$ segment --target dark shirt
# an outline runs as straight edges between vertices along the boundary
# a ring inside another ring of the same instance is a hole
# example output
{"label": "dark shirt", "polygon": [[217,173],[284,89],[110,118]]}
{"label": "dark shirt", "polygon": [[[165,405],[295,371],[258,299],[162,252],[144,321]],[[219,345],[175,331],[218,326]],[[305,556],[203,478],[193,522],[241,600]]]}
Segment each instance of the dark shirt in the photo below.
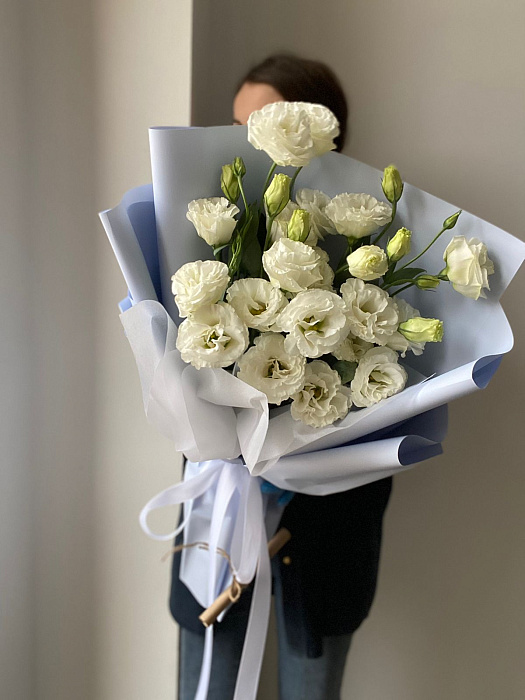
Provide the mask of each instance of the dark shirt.
{"label": "dark shirt", "polygon": [[[274,559],[272,569],[274,577],[279,577],[282,588],[285,622],[289,643],[299,651],[313,658],[322,655],[322,636],[348,634],[354,632],[369,613],[376,590],[381,542],[383,517],[390,495],[393,479],[389,477],[345,492],[328,496],[312,496],[296,494],[283,513],[280,525],[290,530],[293,537]],[[180,626],[204,635],[204,628],[198,617],[203,610],[186,587],[179,579],[180,553],[174,555],[170,601],[171,613]],[[236,604],[236,615],[249,610],[252,594],[247,590]]]}

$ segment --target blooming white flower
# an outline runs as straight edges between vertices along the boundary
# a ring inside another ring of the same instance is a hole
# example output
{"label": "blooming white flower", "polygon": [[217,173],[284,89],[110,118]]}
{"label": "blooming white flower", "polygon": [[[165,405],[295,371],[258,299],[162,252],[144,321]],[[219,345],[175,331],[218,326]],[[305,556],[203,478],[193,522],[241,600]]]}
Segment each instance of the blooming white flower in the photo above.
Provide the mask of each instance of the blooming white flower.
{"label": "blooming white flower", "polygon": [[368,350],[372,348],[373,344],[349,333],[347,337],[330,353],[338,360],[350,362],[358,362]]}
{"label": "blooming white flower", "polygon": [[254,345],[238,360],[239,371],[238,378],[264,393],[270,403],[280,405],[283,400],[287,400],[303,386],[304,378],[306,359],[296,353],[290,353],[285,349],[284,336],[278,333],[264,333],[255,339]]}
{"label": "blooming white flower", "polygon": [[323,249],[317,246],[313,248],[318,254],[320,259],[319,264],[319,271],[322,277],[320,281],[313,284],[311,288],[321,289],[325,289],[329,291],[333,291],[333,283],[335,275],[334,271],[330,265],[328,253]]}
{"label": "blooming white flower", "polygon": [[325,209],[326,215],[331,219],[337,232],[351,238],[361,238],[372,234],[391,220],[392,210],[391,205],[379,201],[371,195],[362,193],[358,194],[342,193],[333,198]]}
{"label": "blooming white flower", "polygon": [[248,121],[248,140],[256,149],[265,151],[275,163],[281,166],[301,167],[307,165],[313,157],[318,156],[335,148],[333,140],[339,133],[338,122],[330,110],[324,106],[302,102],[278,102],[269,104],[251,114]]}
{"label": "blooming white flower", "polygon": [[339,375],[336,371],[331,369],[327,363],[321,360],[314,360],[306,365],[304,385],[293,397],[291,408],[291,417],[317,428],[332,424],[337,420],[346,416],[351,405],[350,390],[342,385]]}
{"label": "blooming white flower", "polygon": [[385,345],[392,334],[398,329],[398,312],[395,304],[387,292],[374,285],[366,283],[360,279],[350,278],[341,286],[340,291],[347,308],[349,320],[350,330],[353,334],[367,341],[380,345]]}
{"label": "blooming white flower", "polygon": [[407,374],[405,370],[398,362],[398,357],[396,352],[389,348],[375,347],[366,352],[359,362],[354,378],[351,383],[351,394],[354,405],[361,407],[370,406],[401,391],[406,384]]}
{"label": "blooming white flower", "polygon": [[[410,350],[416,355],[421,355],[424,350],[425,342],[418,342],[410,341],[397,330],[387,339],[386,346],[400,353],[401,357],[405,357],[407,351]],[[412,318],[416,318],[421,316],[420,312],[403,299],[398,296],[394,302],[398,313],[398,325]]]}
{"label": "blooming white flower", "polygon": [[317,358],[335,348],[348,333],[348,322],[344,301],[335,293],[330,291],[318,289],[312,289],[300,293],[291,301],[278,318],[276,327],[288,334],[285,341],[285,347],[290,352],[298,352],[306,357]]}
{"label": "blooming white flower", "polygon": [[494,265],[488,256],[487,246],[476,238],[471,238],[468,242],[464,236],[454,236],[446,248],[443,257],[446,263],[446,273],[455,290],[467,297],[477,300],[480,296],[485,298],[484,289],[490,289],[487,276],[494,273]]}
{"label": "blooming white flower", "polygon": [[[326,234],[335,232],[334,225],[325,212],[326,207],[331,201],[330,197],[318,190],[303,188],[297,191],[295,196],[297,204],[300,208],[309,212],[311,216],[311,228],[316,237],[323,239]],[[317,241],[311,244],[315,245]]]}
{"label": "blooming white flower", "polygon": [[268,332],[275,322],[278,315],[286,305],[287,301],[280,289],[266,280],[258,278],[246,278],[235,281],[227,291],[227,301],[235,310],[243,322],[249,327]]}
{"label": "blooming white flower", "polygon": [[192,313],[201,306],[212,304],[220,300],[227,288],[230,278],[228,274],[228,266],[222,262],[209,260],[203,261],[199,260],[183,265],[172,277],[172,291],[175,296],[175,301],[178,307],[180,316],[185,317]]}
{"label": "blooming white flower", "polygon": [[311,135],[313,140],[315,155],[320,156],[336,148],[334,140],[340,134],[339,123],[333,112],[325,106],[320,104],[304,103],[299,103],[307,112],[310,119],[310,123]]}
{"label": "blooming white flower", "polygon": [[237,222],[234,217],[238,214],[240,210],[237,206],[232,204],[224,197],[214,197],[194,200],[188,204],[188,211],[186,216],[194,225],[199,236],[205,240],[209,245],[215,247],[226,244],[230,241]]}
{"label": "blooming white flower", "polygon": [[[287,237],[287,232],[288,224],[295,210],[299,209],[299,207],[294,201],[289,201],[288,203],[279,215],[273,220],[270,234],[272,243]],[[314,228],[310,225],[310,231],[308,236],[304,243],[314,247],[317,243],[318,237]]]}
{"label": "blooming white flower", "polygon": [[286,291],[293,292],[301,292],[322,279],[322,275],[319,270],[320,256],[310,245],[286,238],[282,238],[275,242],[262,256],[263,266],[272,284]]}
{"label": "blooming white flower", "polygon": [[205,367],[217,368],[226,367],[237,361],[247,348],[249,340],[248,329],[238,316],[233,308],[225,302],[200,307],[179,326],[176,345],[184,362],[190,363],[198,369]]}
{"label": "blooming white flower", "polygon": [[385,252],[379,246],[373,245],[363,245],[347,256],[348,269],[351,275],[362,280],[369,281],[377,279],[385,274],[388,269],[388,259]]}

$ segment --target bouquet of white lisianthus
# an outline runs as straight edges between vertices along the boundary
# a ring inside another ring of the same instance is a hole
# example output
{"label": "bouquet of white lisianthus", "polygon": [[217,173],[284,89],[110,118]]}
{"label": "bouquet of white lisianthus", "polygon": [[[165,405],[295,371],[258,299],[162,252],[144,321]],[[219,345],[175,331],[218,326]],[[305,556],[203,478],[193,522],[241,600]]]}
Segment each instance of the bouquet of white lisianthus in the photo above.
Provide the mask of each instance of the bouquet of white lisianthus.
{"label": "bouquet of white lisianthus", "polygon": [[[172,291],[181,318],[176,346],[183,360],[197,368],[229,368],[241,380],[263,393],[271,406],[291,402],[291,417],[319,429],[345,417],[350,409],[369,407],[401,391],[407,383],[407,371],[398,360],[409,352],[421,355],[427,342],[441,342],[444,330],[442,320],[424,317],[397,293],[406,289],[433,290],[443,282],[451,282],[455,290],[473,299],[483,296],[494,267],[485,245],[476,238],[454,237],[445,250],[443,268],[430,274],[426,269],[415,265],[443,233],[456,227],[461,211],[450,214],[426,248],[406,262],[412,247],[412,232],[403,226],[388,238],[405,186],[395,166],[385,168],[381,184],[385,202],[365,193],[341,193],[331,198],[319,190],[304,188],[292,191],[298,174],[313,158],[334,149],[339,129],[333,113],[319,105],[283,102],[271,104],[252,114],[248,123],[248,141],[273,159],[258,201],[248,203],[243,184],[249,174],[241,156],[222,166],[220,185],[224,196],[196,199],[188,204],[187,218],[195,225],[196,233],[212,247],[216,261],[200,260],[184,264],[172,277]],[[342,236],[345,242],[340,263],[332,266],[322,243],[331,235]],[[275,170],[280,166],[297,166],[292,176]]]}
{"label": "bouquet of white lisianthus", "polygon": [[[246,140],[244,127],[197,129],[158,128],[150,131],[153,184],[130,191],[118,207],[100,214],[130,291],[121,306],[121,319],[138,365],[146,415],[187,457],[184,480],[153,498],[141,512],[141,527],[154,539],[170,540],[178,531],[159,535],[151,531],[146,520],[151,509],[184,502],[181,578],[201,605],[207,608],[231,583],[246,584],[257,576],[235,699],[255,699],[267,625],[271,587],[267,542],[278,522],[275,498],[260,492],[260,476],[280,488],[319,496],[344,491],[396,473],[439,453],[446,430],[446,402],[487,385],[504,353],[512,348],[512,333],[498,300],[525,257],[525,244],[497,228],[430,195],[404,183],[393,165],[381,172],[340,154],[331,153],[338,126],[332,114],[318,105],[276,103],[252,115]],[[198,699],[205,699],[211,664],[211,630],[209,626]],[[462,230],[443,249],[441,236],[455,227]],[[190,545],[207,542],[208,552]]]}

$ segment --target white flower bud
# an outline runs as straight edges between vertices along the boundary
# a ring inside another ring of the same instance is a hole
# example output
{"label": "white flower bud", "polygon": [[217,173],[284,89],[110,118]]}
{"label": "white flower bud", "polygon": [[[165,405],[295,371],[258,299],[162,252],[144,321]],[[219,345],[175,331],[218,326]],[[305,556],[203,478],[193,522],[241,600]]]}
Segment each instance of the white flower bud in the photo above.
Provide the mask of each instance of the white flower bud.
{"label": "white flower bud", "polygon": [[366,245],[358,248],[347,256],[348,269],[351,275],[362,280],[369,281],[376,279],[384,275],[388,269],[388,260],[386,254],[380,247],[373,245]]}

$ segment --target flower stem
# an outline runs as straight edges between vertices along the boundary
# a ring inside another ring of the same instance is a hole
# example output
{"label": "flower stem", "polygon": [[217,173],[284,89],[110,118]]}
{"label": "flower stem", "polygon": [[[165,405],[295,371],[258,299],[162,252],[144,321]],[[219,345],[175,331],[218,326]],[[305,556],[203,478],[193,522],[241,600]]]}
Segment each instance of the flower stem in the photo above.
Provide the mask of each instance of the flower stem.
{"label": "flower stem", "polygon": [[405,285],[406,286],[401,287],[391,294],[390,293],[390,297],[393,297],[398,294],[398,293],[403,291],[414,285],[416,283],[413,281],[409,281],[411,282]]}
{"label": "flower stem", "polygon": [[278,165],[274,162],[273,162],[271,167],[266,178],[263,189],[263,193],[262,194],[264,200],[264,195],[269,185],[270,181],[271,178],[277,166]]}
{"label": "flower stem", "polygon": [[295,173],[292,178],[290,185],[290,197],[292,196],[293,188],[298,175],[302,169],[303,166],[299,166],[301,167],[298,167]]}
{"label": "flower stem", "polygon": [[406,278],[408,279],[401,279],[383,286],[381,287],[385,290],[389,290],[388,289],[394,286],[397,286],[408,283],[412,284],[416,283],[414,282],[416,281],[410,278]]}
{"label": "flower stem", "polygon": [[397,209],[397,202],[393,201],[395,202],[392,205],[392,216],[390,221],[385,227],[383,230],[374,241],[375,246],[388,230],[392,224],[396,215]]}
{"label": "flower stem", "polygon": [[248,209],[248,206],[244,190],[242,180],[242,176],[241,178],[238,174],[237,178],[243,202],[246,210]]}
{"label": "flower stem", "polygon": [[417,260],[424,255],[437,240],[442,234],[446,230],[448,230],[448,227],[443,227],[437,234],[433,239],[424,249],[424,250],[400,268],[399,267],[399,271],[408,267]]}
{"label": "flower stem", "polygon": [[356,239],[347,237],[347,246],[345,251],[338,263],[338,267],[336,271],[336,275],[347,270],[349,265],[346,262],[347,257],[351,253]]}

